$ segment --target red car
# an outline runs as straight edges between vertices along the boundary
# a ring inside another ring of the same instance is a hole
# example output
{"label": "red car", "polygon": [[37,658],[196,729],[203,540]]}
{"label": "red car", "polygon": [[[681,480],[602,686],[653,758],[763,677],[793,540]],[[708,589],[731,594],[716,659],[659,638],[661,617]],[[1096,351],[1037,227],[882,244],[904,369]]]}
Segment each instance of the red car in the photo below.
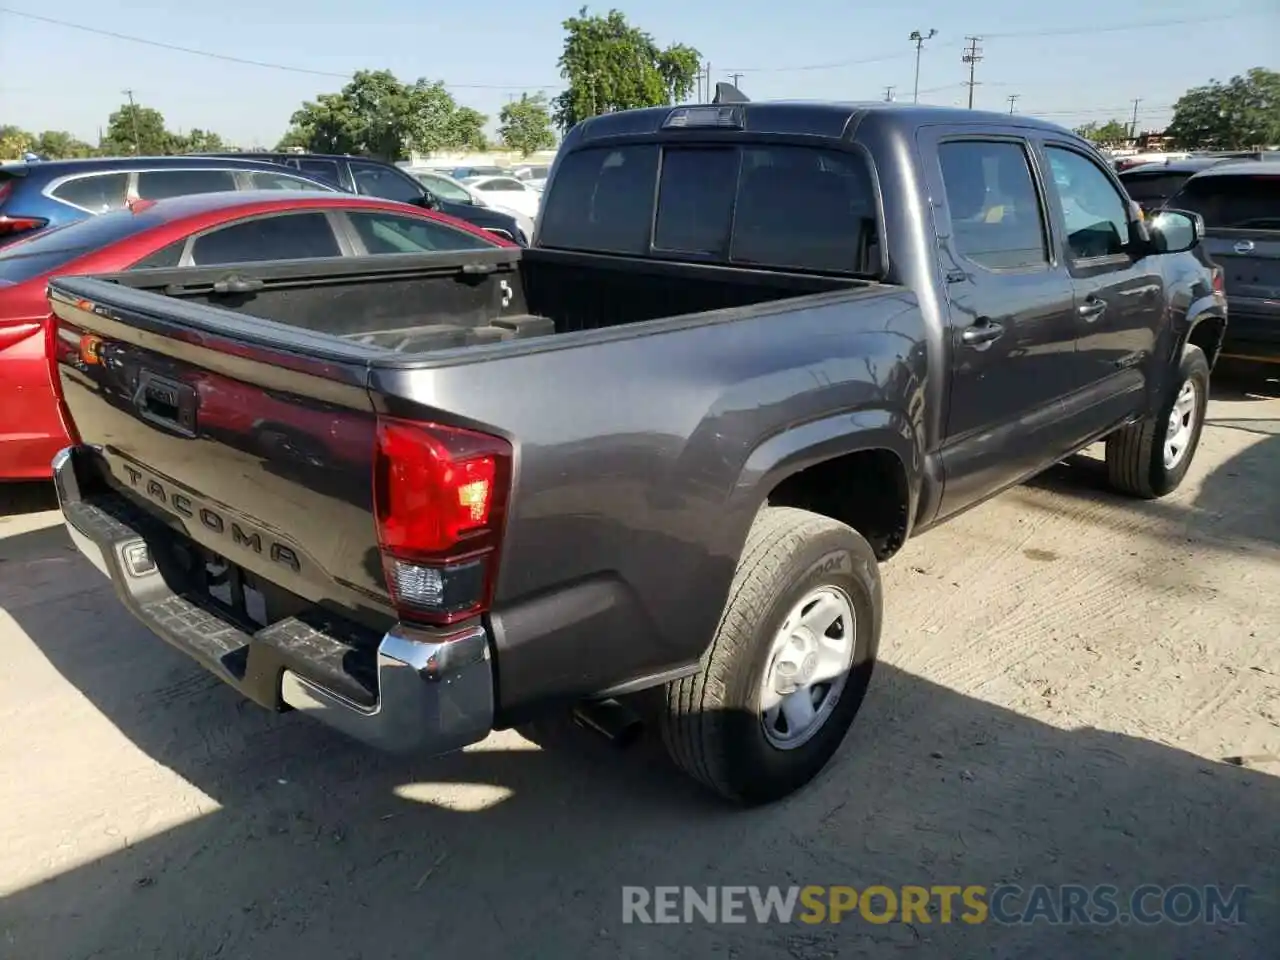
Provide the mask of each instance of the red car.
{"label": "red car", "polygon": [[69,442],[50,383],[45,343],[49,314],[45,286],[52,275],[109,273],[151,267],[201,266],[259,261],[458,250],[511,245],[508,241],[463,221],[396,202],[333,193],[266,191],[190,195],[156,202],[141,201],[128,208],[47,231],[0,250],[0,481],[49,478],[53,454]]}

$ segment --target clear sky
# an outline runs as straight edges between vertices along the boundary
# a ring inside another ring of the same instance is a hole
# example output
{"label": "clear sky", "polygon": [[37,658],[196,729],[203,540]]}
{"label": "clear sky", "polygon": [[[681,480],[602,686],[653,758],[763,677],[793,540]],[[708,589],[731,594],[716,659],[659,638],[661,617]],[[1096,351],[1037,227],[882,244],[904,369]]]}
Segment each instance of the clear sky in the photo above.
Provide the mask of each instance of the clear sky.
{"label": "clear sky", "polygon": [[[540,89],[554,95],[561,83],[556,65],[563,39],[561,22],[581,6],[581,0],[427,4],[417,0],[228,0],[184,6],[165,0],[0,0],[0,121],[32,130],[64,129],[92,142],[129,87],[139,103],[161,110],[172,129],[207,128],[244,147],[274,145],[300,101],[342,87],[343,77],[360,68],[389,68],[405,81],[422,76],[445,81],[458,101],[494,116],[509,96]],[[1133,98],[1140,98],[1139,127],[1163,127],[1174,101],[1185,88],[1261,66],[1280,70],[1280,0],[1172,0],[1144,3],[1085,0],[1051,4],[1013,0],[892,2],[725,0],[618,0],[618,8],[661,43],[679,41],[699,48],[717,80],[741,71],[740,85],[751,98],[882,99],[891,84],[898,98],[910,99],[915,64],[911,30],[939,31],[923,50],[920,100],[947,105],[965,103],[967,67],[961,60],[966,34],[982,36],[974,106],[1007,111],[1009,95],[1018,94],[1017,109],[1072,126],[1090,120],[1131,119]],[[227,56],[286,65],[293,70],[274,69],[177,52],[17,16],[15,11]]]}

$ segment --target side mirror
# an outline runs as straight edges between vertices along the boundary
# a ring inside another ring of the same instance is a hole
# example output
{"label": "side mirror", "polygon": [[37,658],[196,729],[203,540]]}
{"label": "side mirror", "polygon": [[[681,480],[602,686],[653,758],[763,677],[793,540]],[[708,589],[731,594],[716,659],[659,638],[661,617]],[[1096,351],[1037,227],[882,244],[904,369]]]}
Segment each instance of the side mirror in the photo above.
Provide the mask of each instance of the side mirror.
{"label": "side mirror", "polygon": [[1198,214],[1186,211],[1165,209],[1154,213],[1149,219],[1149,230],[1154,253],[1179,253],[1194,249],[1204,237],[1205,228],[1203,218]]}
{"label": "side mirror", "polygon": [[440,205],[438,200],[433,194],[428,191],[424,190],[418,201],[418,205],[428,210],[438,210]]}

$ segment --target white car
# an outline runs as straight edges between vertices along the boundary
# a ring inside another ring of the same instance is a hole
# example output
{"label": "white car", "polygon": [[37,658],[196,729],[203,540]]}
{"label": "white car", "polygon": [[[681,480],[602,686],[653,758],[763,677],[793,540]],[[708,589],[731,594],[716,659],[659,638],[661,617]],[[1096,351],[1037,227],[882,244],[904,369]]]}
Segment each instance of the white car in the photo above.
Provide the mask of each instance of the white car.
{"label": "white car", "polygon": [[437,170],[410,169],[409,172],[431,192],[444,200],[490,208],[506,213],[514,217],[527,239],[533,236],[534,218],[513,207],[508,207],[496,201],[497,194],[487,196],[476,189]]}
{"label": "white car", "polygon": [[481,194],[490,206],[506,209],[536,218],[542,193],[525,182],[510,176],[485,176],[469,178],[462,182]]}

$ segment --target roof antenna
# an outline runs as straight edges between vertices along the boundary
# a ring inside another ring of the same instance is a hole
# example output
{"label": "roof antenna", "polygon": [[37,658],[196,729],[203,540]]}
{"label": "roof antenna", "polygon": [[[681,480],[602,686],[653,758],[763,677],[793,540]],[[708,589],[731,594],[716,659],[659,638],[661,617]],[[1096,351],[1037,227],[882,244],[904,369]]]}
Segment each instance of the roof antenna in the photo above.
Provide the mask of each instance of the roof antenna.
{"label": "roof antenna", "polygon": [[750,102],[748,97],[732,84],[727,82],[717,82],[714,96],[711,102],[717,104],[746,103]]}

